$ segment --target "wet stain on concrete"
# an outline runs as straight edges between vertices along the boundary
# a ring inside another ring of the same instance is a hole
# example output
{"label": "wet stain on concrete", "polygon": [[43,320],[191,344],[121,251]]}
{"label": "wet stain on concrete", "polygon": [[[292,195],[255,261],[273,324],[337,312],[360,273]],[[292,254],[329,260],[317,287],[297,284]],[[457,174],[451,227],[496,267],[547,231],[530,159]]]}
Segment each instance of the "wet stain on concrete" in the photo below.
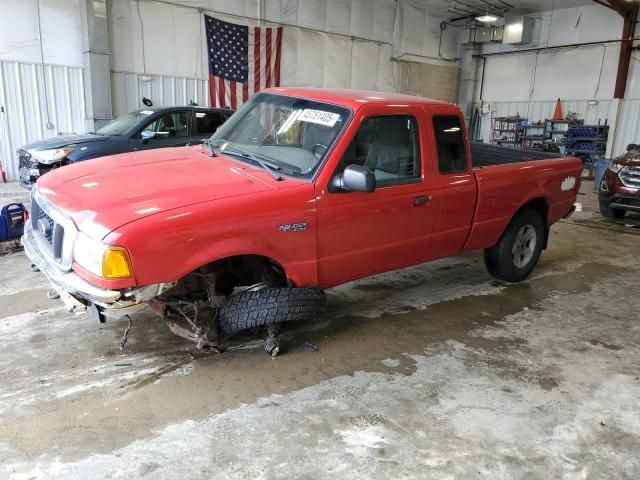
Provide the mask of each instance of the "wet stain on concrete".
{"label": "wet stain on concrete", "polygon": [[29,341],[31,342],[29,343],[39,343],[43,342],[47,340],[47,336],[44,334],[34,334],[36,335],[32,335]]}
{"label": "wet stain on concrete", "polygon": [[366,415],[352,416],[340,417],[338,422],[342,425],[352,427],[360,427],[377,426],[384,425],[388,423],[388,419],[382,415],[376,414],[368,414]]}
{"label": "wet stain on concrete", "polygon": [[588,342],[592,345],[596,346],[600,346],[610,350],[615,350],[615,351],[623,349],[621,348],[623,347],[616,345],[610,344],[600,340],[595,339],[593,339]]}
{"label": "wet stain on concrete", "polygon": [[[142,379],[122,382],[116,389],[128,397],[126,412],[94,408],[107,402],[118,406],[119,400],[112,390],[91,392],[70,402],[50,401],[46,423],[36,416],[13,419],[10,430],[6,423],[0,426],[0,437],[7,438],[21,450],[36,455],[50,449],[54,442],[66,444],[65,458],[73,458],[85,452],[85,445],[90,443],[92,452],[105,451],[125,445],[134,438],[150,434],[152,428],[157,428],[157,416],[151,412],[161,412],[166,423],[183,420],[186,411],[193,420],[217,413],[272,393],[283,393],[315,384],[326,379],[362,370],[386,372],[396,375],[411,375],[416,368],[410,354],[424,354],[431,346],[451,341],[463,343],[472,353],[466,361],[492,369],[496,375],[536,384],[545,389],[555,388],[562,382],[553,373],[533,367],[524,369],[509,356],[527,352],[527,340],[520,338],[488,338],[469,335],[474,329],[494,325],[507,316],[541,303],[548,297],[588,291],[595,281],[620,274],[620,269],[594,261],[570,272],[505,286],[501,293],[483,296],[473,296],[437,303],[425,309],[375,318],[339,317],[341,302],[335,302],[322,320],[331,319],[328,326],[318,331],[296,330],[286,345],[287,354],[272,362],[266,361],[262,350],[239,350],[222,356],[194,351],[150,320],[134,322],[133,341],[128,347],[130,352],[155,351],[161,344],[164,355],[174,355],[174,362]],[[63,418],[76,418],[85,411],[92,411],[91,417],[82,418],[83,435],[78,436],[74,429],[60,431],[57,426],[64,422]],[[122,417],[131,427],[111,434],[108,440],[103,437],[102,426]],[[190,362],[195,362],[196,367],[189,377],[164,376]],[[359,393],[332,389],[323,393],[320,400],[353,396]],[[380,363],[387,358],[399,359],[401,366],[391,369]],[[312,354],[303,351],[306,342],[319,344],[320,352]],[[437,385],[424,387],[428,395],[437,396]],[[105,331],[117,341],[119,329]],[[39,441],[32,441],[36,431]],[[176,394],[182,404],[176,405]],[[172,351],[172,344],[180,347]]]}

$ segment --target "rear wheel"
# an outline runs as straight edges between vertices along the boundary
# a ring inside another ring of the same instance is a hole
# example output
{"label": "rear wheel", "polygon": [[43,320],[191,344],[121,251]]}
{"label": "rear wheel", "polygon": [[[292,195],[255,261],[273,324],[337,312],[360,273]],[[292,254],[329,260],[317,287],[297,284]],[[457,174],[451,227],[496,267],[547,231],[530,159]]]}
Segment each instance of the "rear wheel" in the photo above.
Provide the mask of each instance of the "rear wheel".
{"label": "rear wheel", "polygon": [[621,210],[610,208],[607,203],[600,202],[600,211],[602,215],[608,218],[612,218],[621,219],[625,216],[626,212],[625,210]]}
{"label": "rear wheel", "polygon": [[538,262],[544,244],[545,230],[544,220],[538,210],[528,209],[520,212],[516,215],[496,245],[485,250],[484,257],[486,267],[490,274],[498,279],[513,282],[523,281],[531,272]]}

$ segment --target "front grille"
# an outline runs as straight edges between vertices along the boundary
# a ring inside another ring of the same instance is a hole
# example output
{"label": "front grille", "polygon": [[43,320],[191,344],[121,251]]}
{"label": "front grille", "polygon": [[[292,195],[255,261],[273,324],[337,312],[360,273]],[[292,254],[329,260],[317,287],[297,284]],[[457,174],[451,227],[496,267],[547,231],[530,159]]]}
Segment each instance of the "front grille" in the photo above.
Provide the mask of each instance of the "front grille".
{"label": "front grille", "polygon": [[45,226],[45,234],[43,235],[49,244],[53,246],[53,232],[55,225],[55,223],[44,211],[40,210],[39,212],[38,221],[39,225]]}
{"label": "front grille", "polygon": [[43,246],[49,255],[59,262],[62,260],[62,251],[64,236],[64,227],[54,221],[52,217],[48,215],[38,203],[34,197],[32,203],[31,219],[34,235],[41,240],[39,244]]}
{"label": "front grille", "polygon": [[633,188],[640,188],[640,167],[627,166],[620,171],[619,177],[621,181],[626,187]]}
{"label": "front grille", "polygon": [[33,161],[30,153],[24,150],[20,149],[18,152],[18,158],[19,168],[33,168],[37,167],[37,162]]}

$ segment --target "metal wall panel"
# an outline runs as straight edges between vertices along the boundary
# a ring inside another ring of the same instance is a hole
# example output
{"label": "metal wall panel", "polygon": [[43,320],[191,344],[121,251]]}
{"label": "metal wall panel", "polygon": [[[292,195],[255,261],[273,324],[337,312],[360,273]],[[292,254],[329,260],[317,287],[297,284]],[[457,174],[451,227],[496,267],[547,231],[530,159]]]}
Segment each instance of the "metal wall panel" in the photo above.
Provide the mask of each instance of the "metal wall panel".
{"label": "metal wall panel", "polygon": [[640,99],[629,99],[621,101],[620,109],[618,115],[618,126],[615,134],[612,152],[612,157],[618,156],[626,151],[626,146],[631,143],[640,144]]}
{"label": "metal wall panel", "polygon": [[[533,122],[543,121],[552,117],[556,106],[557,100],[546,100],[548,101],[498,102],[491,103],[491,114],[482,115],[481,131],[483,140],[486,142],[490,141],[491,135],[491,118],[504,116],[519,115]],[[563,116],[570,112],[576,112],[579,118],[584,120],[585,124],[592,124],[603,123],[611,117],[612,111],[613,101],[609,100],[600,100],[593,104],[589,104],[590,100],[575,100],[571,101],[562,101]]]}
{"label": "metal wall panel", "polygon": [[200,79],[170,76],[154,75],[147,81],[141,79],[142,75],[138,73],[124,72],[112,72],[112,93],[114,108],[114,116],[119,117],[131,111],[146,108],[142,102],[143,97],[149,98],[153,102],[153,106],[173,106],[188,105],[192,100],[200,106],[209,106],[208,81]]}
{"label": "metal wall panel", "polygon": [[24,144],[50,137],[63,133],[79,133],[86,132],[85,103],[82,68],[10,62],[0,62],[0,160],[6,170],[9,180],[16,180],[18,176],[16,150]]}

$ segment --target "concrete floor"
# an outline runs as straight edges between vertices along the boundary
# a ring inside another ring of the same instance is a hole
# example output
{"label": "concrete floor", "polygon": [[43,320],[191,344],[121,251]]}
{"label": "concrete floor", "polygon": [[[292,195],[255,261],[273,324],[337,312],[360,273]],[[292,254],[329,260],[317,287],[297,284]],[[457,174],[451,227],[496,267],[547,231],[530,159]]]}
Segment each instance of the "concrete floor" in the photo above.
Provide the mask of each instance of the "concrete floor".
{"label": "concrete floor", "polygon": [[[0,478],[123,479],[139,478],[222,479],[415,478],[640,479],[640,338],[638,285],[640,264],[640,216],[614,224],[593,213],[595,198],[586,183],[579,199],[584,210],[553,227],[549,247],[531,278],[515,286],[494,281],[485,272],[480,251],[371,278],[329,291],[329,310],[315,324],[299,326],[286,334],[287,353],[272,361],[261,351],[259,339],[239,339],[222,355],[202,353],[168,332],[150,313],[137,316],[124,354],[117,349],[125,322],[96,323],[65,311],[59,302],[46,300],[47,286],[40,275],[31,273],[22,253],[0,257]],[[306,341],[319,345],[318,353],[304,351]]]}

